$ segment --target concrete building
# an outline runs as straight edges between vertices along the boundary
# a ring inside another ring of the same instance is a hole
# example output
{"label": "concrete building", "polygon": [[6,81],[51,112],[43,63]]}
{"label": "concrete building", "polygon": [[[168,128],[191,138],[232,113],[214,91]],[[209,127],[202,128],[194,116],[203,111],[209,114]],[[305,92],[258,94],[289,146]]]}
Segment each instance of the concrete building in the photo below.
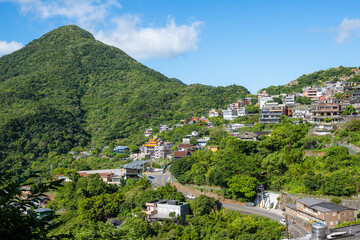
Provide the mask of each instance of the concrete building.
{"label": "concrete building", "polygon": [[147,214],[147,220],[150,221],[157,221],[165,219],[171,219],[170,213],[175,213],[175,217],[179,217],[183,220],[185,220],[186,215],[190,214],[190,209],[189,204],[184,202],[180,202],[177,200],[157,200],[150,202],[146,203],[146,210],[142,210]]}
{"label": "concrete building", "polygon": [[265,104],[264,108],[261,109],[260,122],[261,123],[266,123],[264,124],[270,123],[274,123],[276,124],[280,122],[282,113],[283,114],[286,114],[286,106],[283,104],[279,104],[274,102],[270,102],[270,103]]}
{"label": "concrete building", "polygon": [[292,109],[292,113],[294,118],[303,118],[305,120],[310,120],[312,115],[312,113],[310,113],[311,106],[309,105],[295,105]]}
{"label": "concrete building", "polygon": [[307,88],[303,89],[303,95],[304,97],[308,97],[313,101],[319,100],[318,99],[318,88],[316,87],[312,87],[314,88]]}
{"label": "concrete building", "polygon": [[309,198],[306,198],[297,200],[296,205],[292,204],[285,204],[285,213],[289,216],[298,217],[304,219],[308,221],[313,221],[320,222],[325,224],[330,228],[334,227],[338,224],[345,222],[354,220],[355,209],[350,208],[339,205],[334,203],[321,200]]}
{"label": "concrete building", "polygon": [[343,110],[345,106],[339,103],[332,103],[324,102],[322,103],[316,103],[311,105],[311,108],[310,113],[312,113],[311,121],[312,123],[327,122],[337,123],[344,122],[344,117],[342,114]]}
{"label": "concrete building", "polygon": [[295,95],[290,95],[290,94],[286,96],[285,96],[283,100],[283,103],[286,105],[295,105]]}
{"label": "concrete building", "polygon": [[235,119],[236,117],[237,119],[237,114],[236,110],[226,109],[228,110],[223,110],[223,118],[226,120],[230,120],[230,121]]}
{"label": "concrete building", "polygon": [[261,97],[259,100],[258,105],[259,103],[259,107],[260,109],[264,108],[264,107],[266,103],[266,102],[274,100],[273,99],[273,97],[271,96],[267,96],[269,97]]}

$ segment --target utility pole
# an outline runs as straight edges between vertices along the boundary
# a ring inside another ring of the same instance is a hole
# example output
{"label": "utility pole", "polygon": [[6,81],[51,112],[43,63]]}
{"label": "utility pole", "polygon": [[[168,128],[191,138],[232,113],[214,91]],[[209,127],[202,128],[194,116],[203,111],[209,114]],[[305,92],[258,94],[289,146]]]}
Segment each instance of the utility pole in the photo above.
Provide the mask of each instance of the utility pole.
{"label": "utility pole", "polygon": [[289,238],[288,225],[288,215],[285,215],[285,228],[286,226],[285,233],[285,237],[288,238]]}
{"label": "utility pole", "polygon": [[262,183],[259,187],[259,190],[261,190],[261,200],[259,206],[260,207],[262,206],[260,206],[263,201],[263,192],[264,188]]}

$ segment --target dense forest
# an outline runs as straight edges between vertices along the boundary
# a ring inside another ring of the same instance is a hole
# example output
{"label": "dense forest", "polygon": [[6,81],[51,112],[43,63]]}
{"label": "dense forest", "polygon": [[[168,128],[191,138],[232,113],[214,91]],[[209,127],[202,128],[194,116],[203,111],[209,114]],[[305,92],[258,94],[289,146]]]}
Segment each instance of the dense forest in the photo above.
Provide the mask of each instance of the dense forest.
{"label": "dense forest", "polygon": [[242,86],[214,87],[197,84],[187,86],[176,79],[171,79],[139,63],[117,48],[108,46],[94,39],[91,34],[76,26],[72,25],[58,28],[33,41],[20,50],[0,58],[0,168],[10,169],[19,174],[34,164],[40,164],[51,156],[62,155],[77,147],[82,148],[101,147],[116,141],[120,144],[127,145],[132,143],[137,145],[143,142],[142,133],[146,127],[167,123],[174,123],[189,117],[203,115],[211,108],[224,107],[231,102],[250,93]]}

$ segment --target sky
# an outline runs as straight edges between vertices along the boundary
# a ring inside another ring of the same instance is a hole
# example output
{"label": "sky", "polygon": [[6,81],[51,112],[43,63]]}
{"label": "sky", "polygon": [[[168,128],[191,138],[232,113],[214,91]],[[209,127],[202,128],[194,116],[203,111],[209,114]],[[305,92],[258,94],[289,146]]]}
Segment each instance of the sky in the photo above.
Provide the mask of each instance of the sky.
{"label": "sky", "polygon": [[263,88],[273,85],[283,85],[303,75],[316,71],[340,66],[355,67],[360,66],[360,1],[306,0],[271,1],[265,0],[226,0],[222,1],[202,0],[195,1],[183,0],[179,1],[159,0],[153,1],[127,0],[0,0],[0,56],[16,51],[33,40],[54,29],[64,25],[74,24],[92,33],[97,40],[119,48],[143,64],[171,78],[176,78],[187,84],[197,83],[215,86],[242,85],[254,94]]}

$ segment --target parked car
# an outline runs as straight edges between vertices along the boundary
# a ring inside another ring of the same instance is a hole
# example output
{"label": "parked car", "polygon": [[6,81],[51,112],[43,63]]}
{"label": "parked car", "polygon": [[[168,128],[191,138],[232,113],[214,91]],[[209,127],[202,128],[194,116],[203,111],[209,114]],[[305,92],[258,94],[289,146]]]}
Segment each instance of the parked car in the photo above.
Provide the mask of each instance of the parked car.
{"label": "parked car", "polygon": [[284,219],[280,219],[280,223],[284,225],[286,225],[286,220]]}
{"label": "parked car", "polygon": [[254,207],[257,205],[253,202],[250,202],[246,203],[246,206]]}
{"label": "parked car", "polygon": [[193,200],[195,199],[195,196],[191,194],[188,194],[187,197],[188,199]]}
{"label": "parked car", "polygon": [[332,233],[328,235],[327,234],[327,239],[335,239],[343,237],[348,235],[348,233],[346,232],[336,232]]}

